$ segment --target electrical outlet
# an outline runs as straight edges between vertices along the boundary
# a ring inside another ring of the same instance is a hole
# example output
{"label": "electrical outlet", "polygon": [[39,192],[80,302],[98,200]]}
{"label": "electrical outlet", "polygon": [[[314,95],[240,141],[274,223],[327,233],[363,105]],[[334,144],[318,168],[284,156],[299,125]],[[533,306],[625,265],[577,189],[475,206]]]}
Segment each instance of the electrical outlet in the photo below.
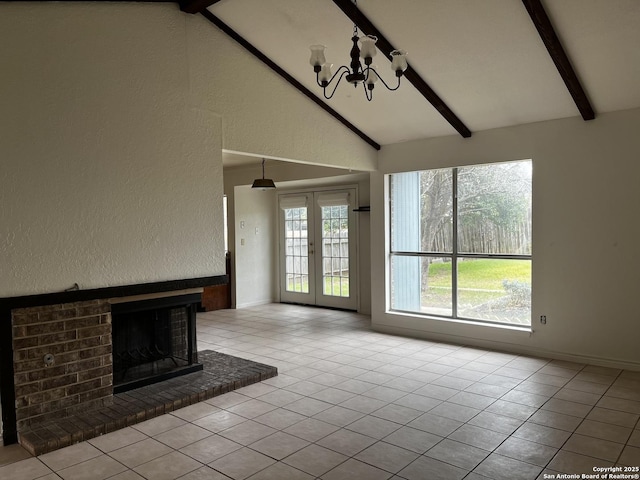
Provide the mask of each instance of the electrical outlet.
{"label": "electrical outlet", "polygon": [[541,315],[540,318],[540,322],[541,324],[545,324],[547,323],[547,319],[546,315]]}

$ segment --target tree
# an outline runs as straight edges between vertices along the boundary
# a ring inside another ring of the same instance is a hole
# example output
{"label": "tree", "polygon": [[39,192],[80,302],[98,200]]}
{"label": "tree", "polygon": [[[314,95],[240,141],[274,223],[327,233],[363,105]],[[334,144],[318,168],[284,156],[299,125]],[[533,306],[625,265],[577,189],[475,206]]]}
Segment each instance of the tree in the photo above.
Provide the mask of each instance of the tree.
{"label": "tree", "polygon": [[[531,162],[510,162],[508,163],[424,171],[420,173],[420,230],[422,251],[449,253],[453,252],[453,176],[457,175],[458,236],[458,251],[469,253],[530,253]],[[427,289],[426,278],[432,258],[428,256],[422,264],[423,291]]]}
{"label": "tree", "polygon": [[483,253],[511,253],[530,254],[530,230],[528,226],[530,220],[531,192],[531,162],[511,162],[508,163],[458,168],[458,247],[460,252]]}

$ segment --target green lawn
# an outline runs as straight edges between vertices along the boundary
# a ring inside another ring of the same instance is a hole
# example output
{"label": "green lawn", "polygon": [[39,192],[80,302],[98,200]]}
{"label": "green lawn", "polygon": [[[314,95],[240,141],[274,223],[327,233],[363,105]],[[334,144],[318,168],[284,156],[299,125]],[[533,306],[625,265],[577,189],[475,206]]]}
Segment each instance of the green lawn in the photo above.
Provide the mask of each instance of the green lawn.
{"label": "green lawn", "polygon": [[[334,277],[325,277],[324,281],[325,283],[323,291],[326,296],[330,291],[332,296],[336,296],[349,297],[349,283],[341,283],[340,278]],[[308,293],[308,280],[305,276],[302,285],[299,282],[296,286],[292,281],[289,281],[287,291],[302,292]]]}
{"label": "green lawn", "polygon": [[[506,280],[530,283],[531,273],[531,262],[527,260],[478,259],[466,259],[458,263],[458,278],[459,288],[468,288],[504,291],[503,281]],[[451,287],[451,263],[431,263],[429,271],[429,285],[435,287]]]}
{"label": "green lawn", "polygon": [[342,279],[335,277],[324,278],[325,284],[323,291],[325,295],[329,294],[333,296],[349,297],[349,282],[341,282]]}
{"label": "green lawn", "polygon": [[[458,307],[462,310],[474,307],[498,300],[509,295],[502,284],[505,280],[531,284],[531,262],[526,260],[480,259],[465,259],[458,264]],[[452,284],[451,273],[451,262],[447,263],[431,263],[429,270],[428,288],[423,292],[422,305],[437,308],[451,308],[451,288]]]}

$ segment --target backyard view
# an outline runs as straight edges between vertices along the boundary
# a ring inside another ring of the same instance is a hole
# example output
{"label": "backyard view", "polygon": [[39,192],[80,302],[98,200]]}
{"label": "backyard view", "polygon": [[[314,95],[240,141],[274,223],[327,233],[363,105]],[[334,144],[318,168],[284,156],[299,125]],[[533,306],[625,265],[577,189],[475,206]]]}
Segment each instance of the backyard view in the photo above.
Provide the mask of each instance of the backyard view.
{"label": "backyard view", "polygon": [[[530,290],[531,262],[526,260],[472,259],[458,261],[458,317],[477,318],[492,321],[525,324],[530,323]],[[428,274],[429,281],[425,282],[429,287],[422,292],[422,304],[425,311],[432,313],[437,313],[443,310],[451,311],[452,293],[452,281],[451,262],[430,263]]]}
{"label": "backyard view", "polygon": [[521,161],[496,164],[395,174],[391,178],[391,280],[391,304],[394,309],[451,317],[524,325],[530,325],[531,270],[531,161]]}
{"label": "backyard view", "polygon": [[[321,206],[322,280],[322,294],[327,296],[350,297],[349,288],[349,246],[348,205],[343,205]],[[286,292],[309,293],[309,249],[307,208],[299,208],[285,209],[285,258]]]}
{"label": "backyard view", "polygon": [[321,208],[322,222],[322,264],[323,294],[332,296],[349,297],[349,244],[348,211],[348,205],[326,206]]}
{"label": "backyard view", "polygon": [[[348,277],[342,279],[338,277],[325,277],[324,280],[323,291],[325,295],[341,296],[345,297],[349,297],[349,286]],[[300,293],[304,293],[309,292],[307,276],[301,281],[295,282],[293,278],[289,279],[288,287],[288,291],[292,291]]]}
{"label": "backyard view", "polygon": [[308,228],[307,207],[298,207],[284,209],[285,221],[285,265],[286,291],[301,293],[309,293],[308,247]]}

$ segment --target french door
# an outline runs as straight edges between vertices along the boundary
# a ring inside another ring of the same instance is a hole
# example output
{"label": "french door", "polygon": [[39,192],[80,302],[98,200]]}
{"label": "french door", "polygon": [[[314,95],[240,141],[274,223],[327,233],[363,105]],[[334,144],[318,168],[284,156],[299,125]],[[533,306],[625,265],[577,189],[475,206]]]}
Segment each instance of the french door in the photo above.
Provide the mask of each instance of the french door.
{"label": "french door", "polygon": [[355,310],[357,309],[356,242],[355,220],[353,209],[356,204],[356,189],[340,189],[279,195],[280,217],[280,301]]}

